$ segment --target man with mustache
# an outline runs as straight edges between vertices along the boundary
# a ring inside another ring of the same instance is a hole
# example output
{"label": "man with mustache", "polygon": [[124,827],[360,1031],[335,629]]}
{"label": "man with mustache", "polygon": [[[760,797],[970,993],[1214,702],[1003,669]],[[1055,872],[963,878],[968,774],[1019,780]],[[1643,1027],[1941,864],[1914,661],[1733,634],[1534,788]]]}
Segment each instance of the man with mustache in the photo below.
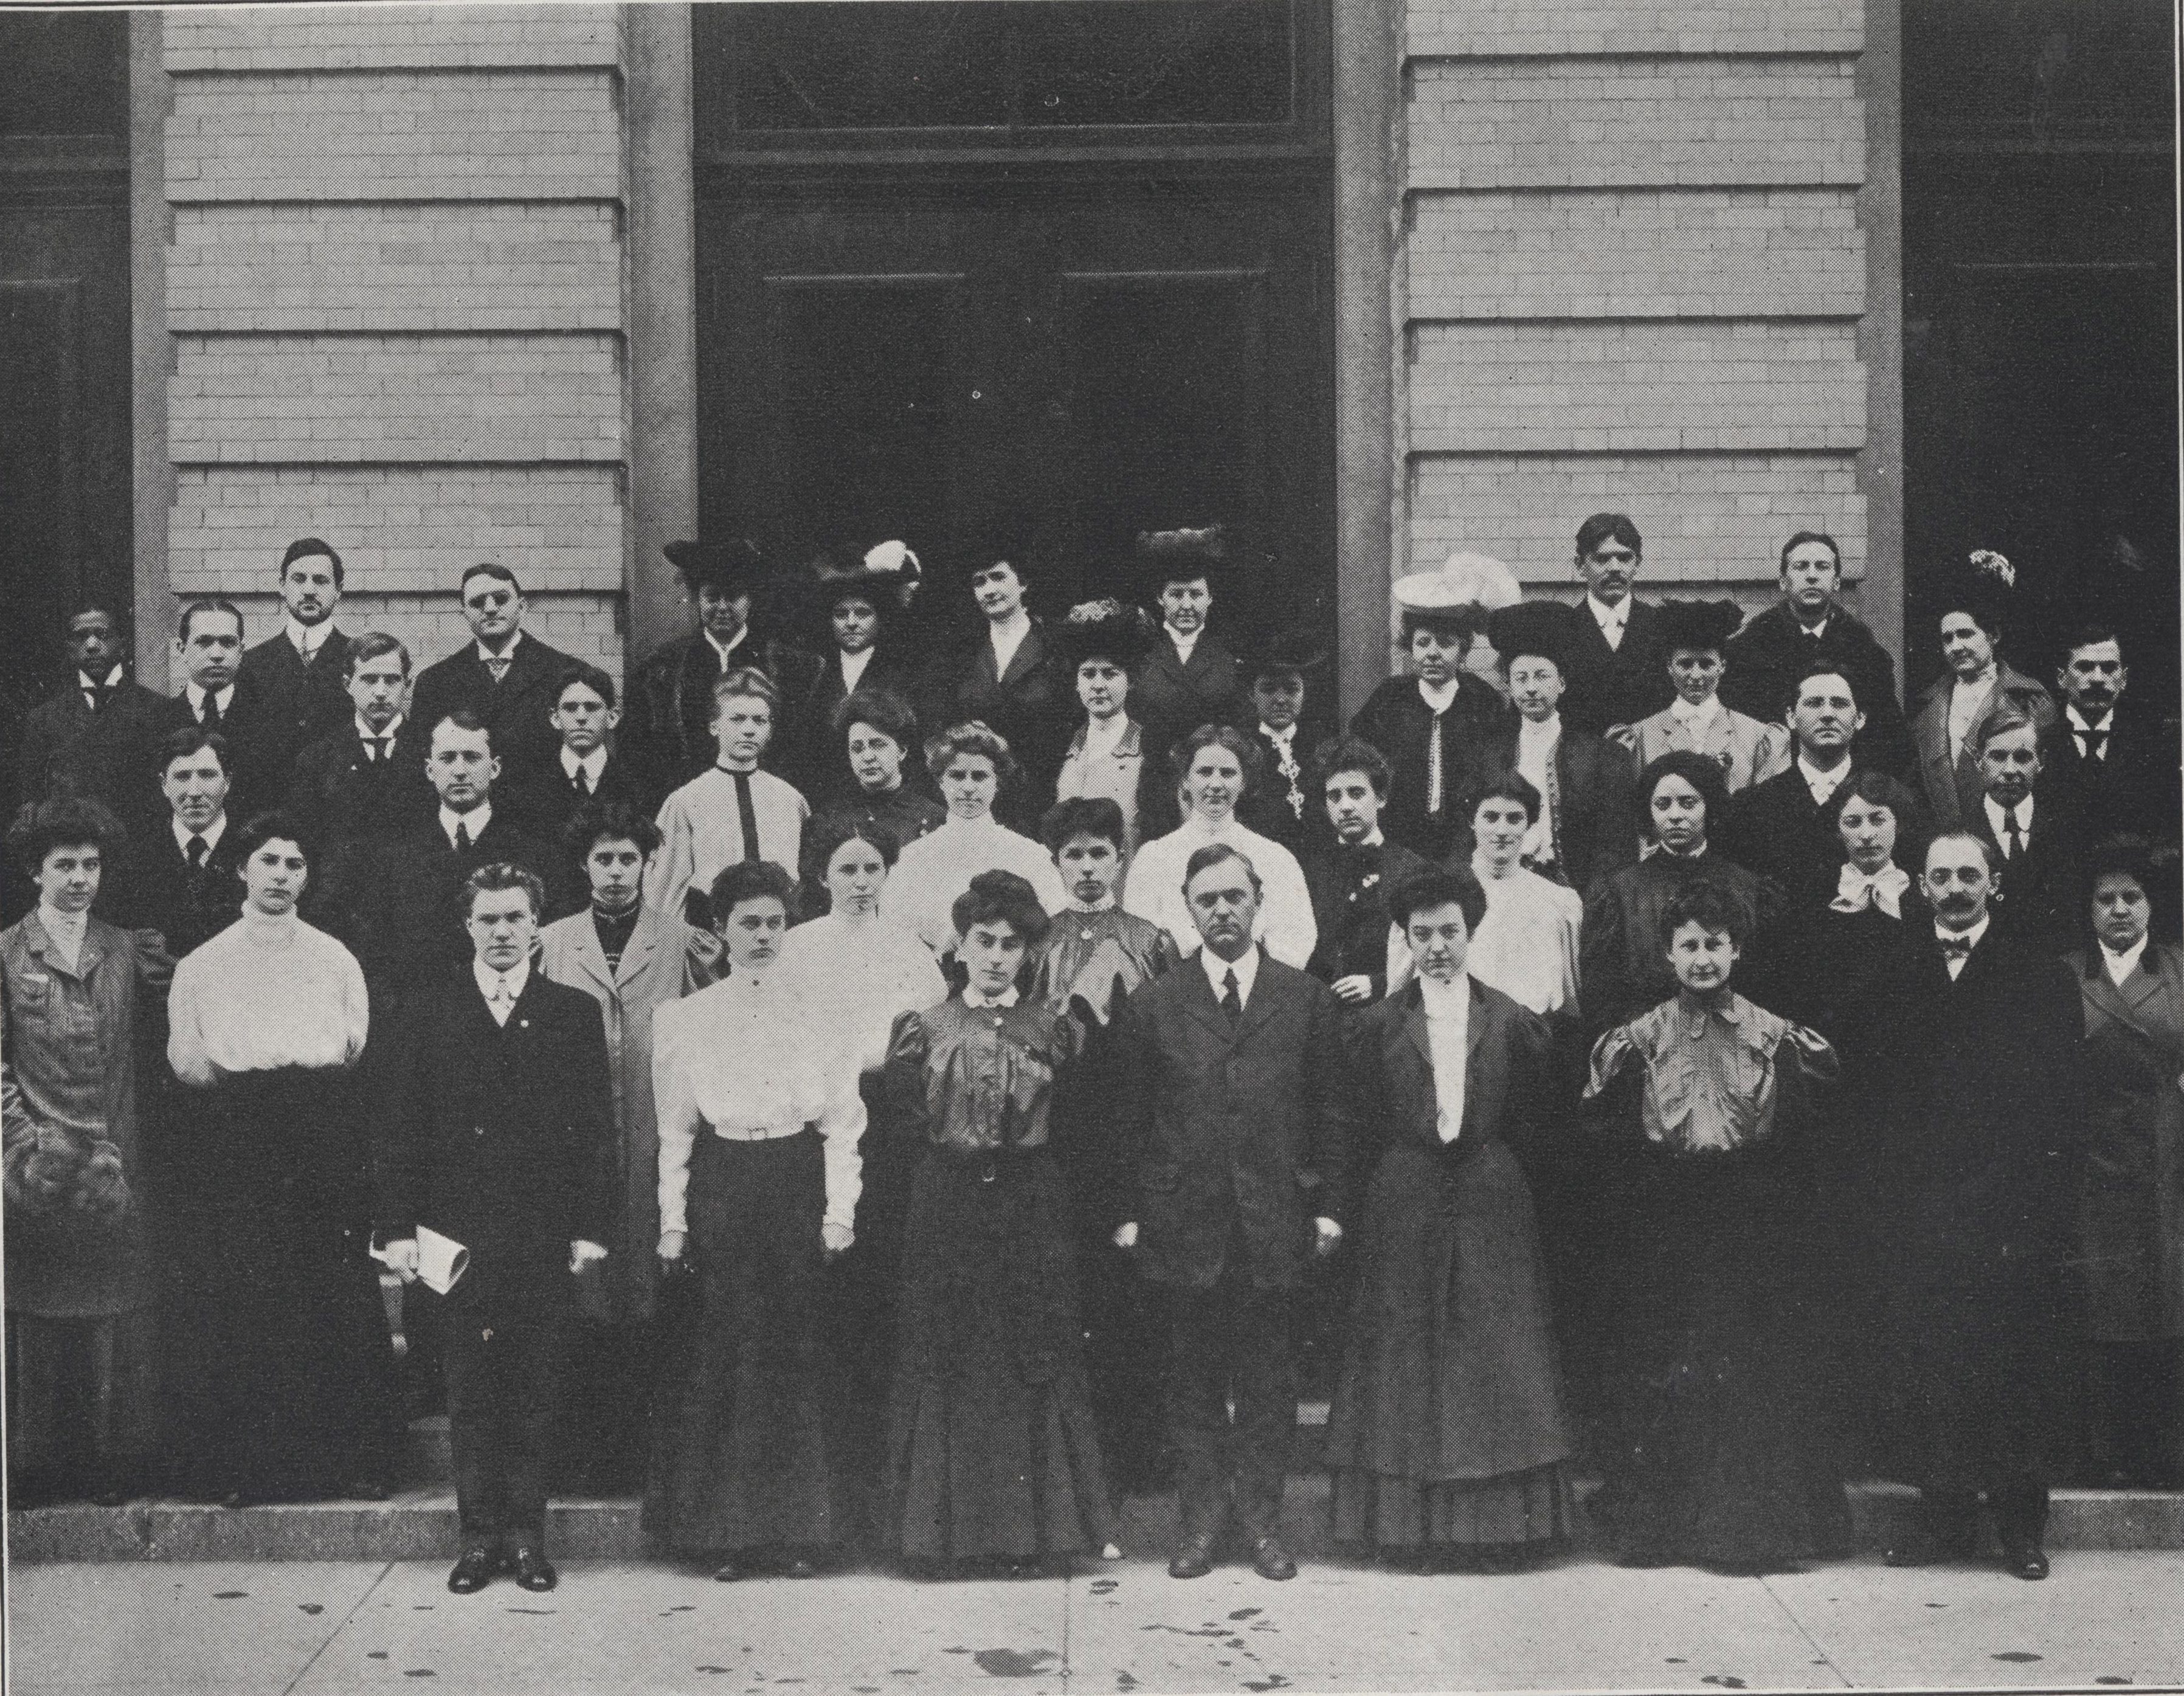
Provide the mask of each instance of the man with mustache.
{"label": "man with mustache", "polygon": [[275,786],[267,798],[287,792],[298,755],[321,739],[345,727],[352,716],[352,703],[345,688],[354,640],[335,626],[333,618],[343,593],[344,571],[341,558],[328,542],[305,537],[289,544],[280,564],[279,586],[284,615],[282,630],[244,653],[237,674],[242,688],[259,698],[265,710],[265,757],[269,778]]}
{"label": "man with mustache", "polygon": [[2180,760],[2176,736],[2137,699],[2127,698],[2130,674],[2120,635],[2112,625],[2089,622],[2070,633],[2056,681],[2064,704],[2063,720],[2052,731],[2047,749],[2048,773],[2058,804],[2075,815],[2084,838],[2092,842],[2120,831],[2137,831],[2155,841],[2176,842],[2184,807],[2179,781]]}
{"label": "man with mustache", "polygon": [[2007,1571],[2026,1581],[2046,1577],[2049,1564],[2042,1550],[2059,1360],[2059,1280],[2075,1207],[2075,1148],[2085,1107],[2077,1055],[2082,1019],[2069,970],[1992,921],[1989,903],[2008,872],[1986,837],[1952,830],[1928,845],[1919,887],[1932,917],[1911,940],[1909,977],[1890,988],[1889,1048],[1872,1070],[1882,1080],[1886,1180],[1876,1193],[1892,1198],[1885,1232],[1884,1384],[1898,1471],[1922,1492],[1918,1516],[1888,1546],[1888,1563],[1906,1565],[1971,1554],[1981,1496],[1993,1515]]}
{"label": "man with mustache", "polygon": [[1630,725],[1667,707],[1675,694],[1667,673],[1668,657],[1659,608],[1637,600],[1633,587],[1643,564],[1642,536],[1627,514],[1602,512],[1588,516],[1576,534],[1574,572],[1587,586],[1567,656],[1566,694],[1559,707],[1565,726],[1582,734],[1599,737],[1615,726]]}

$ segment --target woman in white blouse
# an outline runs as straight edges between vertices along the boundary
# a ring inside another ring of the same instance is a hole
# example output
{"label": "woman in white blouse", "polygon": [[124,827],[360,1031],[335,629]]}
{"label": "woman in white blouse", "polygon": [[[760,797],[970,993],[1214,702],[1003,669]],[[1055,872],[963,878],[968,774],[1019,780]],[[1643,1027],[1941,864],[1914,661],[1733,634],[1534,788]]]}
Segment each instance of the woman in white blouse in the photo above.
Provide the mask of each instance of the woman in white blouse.
{"label": "woman in white blouse", "polygon": [[671,1272],[693,1262],[701,1288],[680,1394],[664,1406],[663,1474],[649,1503],[660,1541],[727,1582],[766,1563],[791,1576],[809,1576],[839,1534],[830,1502],[820,1363],[823,1265],[850,1248],[861,1176],[858,1145],[866,1121],[855,1056],[829,1007],[800,996],[777,968],[794,879],[781,866],[759,860],[724,869],[710,887],[711,921],[726,946],[729,976],[711,987],[657,1009],[653,1061],[659,1135],[660,1259]]}
{"label": "woman in white blouse", "polygon": [[928,742],[928,767],[936,778],[950,815],[945,824],[903,848],[894,876],[889,906],[894,919],[911,928],[937,957],[951,953],[955,938],[952,907],[976,876],[989,870],[1007,870],[1029,881],[1048,914],[1058,912],[1067,900],[1059,875],[1042,845],[1002,826],[993,816],[993,808],[1004,787],[1017,777],[1018,768],[1006,740],[980,720],[956,726]]}
{"label": "woman in white blouse", "polygon": [[1474,848],[1471,865],[1486,896],[1486,913],[1470,939],[1467,966],[1470,975],[1531,1010],[1557,1022],[1574,1022],[1578,1015],[1580,940],[1584,904],[1579,893],[1522,865],[1523,845],[1541,804],[1536,787],[1513,770],[1489,782],[1472,798]]}
{"label": "woman in white blouse", "polygon": [[274,813],[253,819],[240,833],[242,915],[177,965],[170,993],[167,1059],[180,1085],[171,1146],[177,1228],[167,1271],[176,1282],[170,1444],[194,1493],[229,1503],[386,1493],[393,1433],[393,1355],[370,1245],[367,1143],[354,1076],[370,1027],[365,978],[343,946],[296,915],[311,869],[311,854],[292,821]]}

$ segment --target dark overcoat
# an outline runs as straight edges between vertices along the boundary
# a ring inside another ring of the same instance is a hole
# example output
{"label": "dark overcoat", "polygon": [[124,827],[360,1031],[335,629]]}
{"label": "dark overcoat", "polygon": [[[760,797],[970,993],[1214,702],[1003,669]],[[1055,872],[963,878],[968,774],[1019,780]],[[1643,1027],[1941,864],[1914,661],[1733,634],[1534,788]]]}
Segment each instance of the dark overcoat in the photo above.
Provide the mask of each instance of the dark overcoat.
{"label": "dark overcoat", "polygon": [[[655,649],[636,670],[628,685],[619,741],[669,793],[716,765],[718,744],[711,731],[714,686],[723,674],[718,655],[701,629]],[[800,731],[797,708],[816,687],[823,664],[817,655],[754,626],[730,657],[732,665],[757,668],[772,681],[784,698],[763,764],[783,777],[795,764]]]}
{"label": "dark overcoat", "polygon": [[238,686],[247,686],[263,705],[266,715],[263,753],[268,781],[273,785],[268,800],[284,792],[298,754],[315,742],[343,728],[353,717],[354,705],[344,687],[354,639],[336,628],[326,635],[310,665],[307,667],[284,630],[245,652],[238,672]]}
{"label": "dark overcoat", "polygon": [[1443,727],[1443,808],[1439,815],[1428,814],[1428,738],[1433,716],[1412,675],[1393,676],[1379,683],[1351,720],[1350,730],[1379,750],[1392,767],[1389,793],[1379,819],[1385,836],[1428,859],[1437,861],[1452,859],[1469,822],[1459,816],[1484,744],[1510,710],[1491,686],[1471,672],[1459,675],[1457,694],[1447,710]]}
{"label": "dark overcoat", "polygon": [[[1721,834],[1722,848],[1733,860],[1777,882],[1792,907],[1800,909],[1825,904],[1835,893],[1847,854],[1833,820],[1833,797],[1827,805],[1815,804],[1802,770],[1794,763],[1791,768],[1731,798]],[[1923,863],[1927,832],[1925,808],[1908,786],[1891,777],[1888,788],[1897,827],[1893,861],[1915,876]],[[1854,763],[1846,783],[1858,772]]]}
{"label": "dark overcoat", "polygon": [[134,828],[140,820],[126,809],[143,810],[145,779],[153,755],[155,726],[165,699],[127,676],[97,713],[87,704],[72,675],[68,683],[23,717],[17,759],[23,800],[39,801],[64,792],[91,797],[124,814],[124,821]]}
{"label": "dark overcoat", "polygon": [[1562,667],[1566,686],[1559,711],[1566,726],[1597,737],[1613,726],[1632,724],[1668,706],[1676,692],[1666,670],[1668,657],[1660,609],[1633,596],[1620,646],[1611,648],[1587,605],[1579,603]]}
{"label": "dark overcoat", "polygon": [[1163,632],[1156,635],[1132,676],[1128,703],[1129,714],[1144,726],[1149,741],[1148,758],[1162,757],[1172,744],[1203,724],[1234,724],[1248,731],[1256,720],[1248,704],[1248,684],[1233,653],[1217,633],[1202,631],[1187,664],[1178,659],[1173,642]]}
{"label": "dark overcoat", "polygon": [[303,750],[296,759],[286,804],[325,854],[348,842],[412,829],[432,817],[438,802],[426,774],[426,735],[405,717],[382,760],[370,758],[352,724],[343,725]]}
{"label": "dark overcoat", "polygon": [[442,718],[463,709],[472,712],[490,731],[493,753],[501,764],[500,782],[510,786],[549,765],[560,748],[559,734],[549,722],[561,676],[578,662],[526,631],[516,645],[504,677],[496,684],[474,641],[420,672],[413,687],[410,718],[428,757],[432,732]]}
{"label": "dark overcoat", "polygon": [[1078,705],[1072,677],[1067,676],[1039,622],[1035,619],[1003,674],[997,676],[992,645],[982,628],[972,648],[960,654],[935,694],[938,713],[925,731],[933,735],[951,725],[974,720],[983,721],[1007,741],[1020,770],[1017,781],[1004,792],[995,814],[1013,827],[1035,833],[1037,821],[1053,799],[1056,776],[1077,719]]}
{"label": "dark overcoat", "polygon": [[1832,666],[1851,683],[1855,700],[1866,721],[1853,742],[1853,759],[1901,778],[1910,774],[1913,755],[1904,712],[1897,694],[1893,659],[1865,624],[1839,606],[1831,610],[1819,638],[1807,634],[1786,602],[1780,601],[1756,615],[1727,642],[1720,697],[1724,705],[1764,722],[1783,723],[1791,692],[1808,665]]}
{"label": "dark overcoat", "polygon": [[2083,1053],[2089,1103],[2073,1281],[2080,1333],[2104,1342],[2136,1343],[2184,1338],[2184,955],[2172,946],[2150,942],[2137,967],[2120,987],[2109,981],[2098,950],[2070,955],[2068,963],[2079,986],[2084,1019]]}
{"label": "dark overcoat", "polygon": [[[1553,762],[1561,809],[1556,822],[1563,879],[1581,894],[1602,876],[1637,859],[1638,826],[1632,797],[1633,778],[1629,755],[1624,749],[1566,724],[1557,742]],[[1459,807],[1455,858],[1467,860],[1474,845],[1470,824],[1479,787],[1517,770],[1519,720],[1513,714],[1500,721],[1479,744]]]}
{"label": "dark overcoat", "polygon": [[1233,1027],[1201,968],[1190,961],[1139,987],[1127,1001],[1117,1030],[1129,1092],[1117,1105],[1123,1146],[1134,1152],[1136,1184],[1117,1187],[1141,1230],[1136,1253],[1141,1273],[1156,1282],[1196,1291],[1211,1288],[1228,1267],[1233,1242],[1240,1241],[1246,1265],[1236,1270],[1258,1288],[1287,1288],[1299,1282],[1313,1250],[1315,1216],[1341,1221],[1353,1120],[1339,1003],[1318,980],[1263,955],[1251,994]]}
{"label": "dark overcoat", "polygon": [[2072,815],[2084,841],[2093,843],[2116,831],[2134,831],[2158,842],[2175,842],[2184,828],[2184,769],[2175,726],[2126,696],[2113,710],[2102,756],[2092,759],[2081,753],[2066,711],[2053,727],[2044,754],[2043,787]]}

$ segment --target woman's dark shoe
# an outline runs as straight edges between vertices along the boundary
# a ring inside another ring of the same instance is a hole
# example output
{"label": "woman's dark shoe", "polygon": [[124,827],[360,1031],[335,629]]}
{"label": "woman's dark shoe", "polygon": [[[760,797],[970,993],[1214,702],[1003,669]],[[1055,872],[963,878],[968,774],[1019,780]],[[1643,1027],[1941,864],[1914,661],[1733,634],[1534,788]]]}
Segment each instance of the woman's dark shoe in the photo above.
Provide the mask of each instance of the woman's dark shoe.
{"label": "woman's dark shoe", "polygon": [[519,1587],[528,1592],[541,1593],[554,1590],[558,1582],[558,1571],[539,1549],[527,1546],[518,1546],[512,1557],[512,1569]]}
{"label": "woman's dark shoe", "polygon": [[1170,1561],[1168,1570],[1171,1578],[1194,1579],[1207,1576],[1212,1569],[1216,1534],[1209,1531],[1187,1536],[1178,1547]]}
{"label": "woman's dark shoe", "polygon": [[818,1567],[812,1560],[802,1554],[791,1554],[785,1559],[781,1569],[782,1576],[792,1579],[809,1579],[818,1576]]}
{"label": "woman's dark shoe", "polygon": [[482,1547],[473,1547],[465,1550],[451,1571],[447,1582],[448,1590],[458,1594],[471,1594],[485,1588],[499,1568],[499,1564],[492,1552]]}
{"label": "woman's dark shoe", "polygon": [[2004,1569],[2015,1577],[2027,1581],[2043,1581],[2050,1575],[2049,1560],[2036,1542],[2013,1538],[2003,1543],[2003,1560]]}
{"label": "woman's dark shoe", "polygon": [[711,1576],[715,1582],[728,1583],[738,1582],[746,1576],[745,1568],[733,1556],[722,1560],[712,1571]]}
{"label": "woman's dark shoe", "polygon": [[1258,1539],[1254,1546],[1253,1565],[1259,1576],[1269,1581],[1282,1582],[1295,1578],[1297,1571],[1295,1563],[1278,1537],[1270,1535]]}

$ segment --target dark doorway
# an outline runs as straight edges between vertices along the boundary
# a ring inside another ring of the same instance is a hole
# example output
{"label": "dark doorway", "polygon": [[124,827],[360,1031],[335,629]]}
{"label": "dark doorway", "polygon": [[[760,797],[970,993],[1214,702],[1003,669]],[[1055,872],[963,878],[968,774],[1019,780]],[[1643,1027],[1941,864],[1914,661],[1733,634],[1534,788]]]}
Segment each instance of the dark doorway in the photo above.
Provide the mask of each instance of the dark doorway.
{"label": "dark doorway", "polygon": [[2068,626],[2089,615],[2112,620],[2126,632],[2135,691],[2177,713],[2178,572],[2177,345],[2172,11],[2164,0],[1960,0],[1905,8],[1903,186],[1908,681],[1916,687],[1937,673],[1933,605],[1921,579],[1977,547],[2001,550],[2020,571],[2012,657],[2023,670],[2049,679]]}
{"label": "dark doorway", "polygon": [[42,696],[58,674],[59,626],[74,598],[94,594],[125,617],[132,605],[130,270],[127,186],[127,19],[120,14],[77,15],[0,15],[0,690],[19,705]]}
{"label": "dark doorway", "polygon": [[972,538],[1005,534],[1039,564],[1044,610],[1116,588],[1138,529],[1223,520],[1269,562],[1230,613],[1251,627],[1332,613],[1330,159],[1326,139],[1324,24],[1313,5],[1267,0],[954,4],[905,3],[700,8],[699,47],[701,518],[708,531],[749,533],[786,563],[899,535],[932,562]]}

